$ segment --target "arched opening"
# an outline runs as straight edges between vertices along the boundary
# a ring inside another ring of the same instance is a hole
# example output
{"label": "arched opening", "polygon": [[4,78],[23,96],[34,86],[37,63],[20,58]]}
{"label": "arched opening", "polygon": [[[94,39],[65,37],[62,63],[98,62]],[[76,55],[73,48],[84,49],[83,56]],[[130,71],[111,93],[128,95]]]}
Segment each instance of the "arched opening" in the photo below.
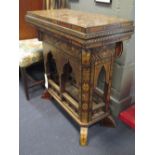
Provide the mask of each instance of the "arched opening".
{"label": "arched opening", "polygon": [[63,86],[63,90],[67,92],[69,95],[77,101],[78,101],[78,90],[77,83],[75,77],[75,75],[72,68],[70,64],[70,62],[68,62],[64,65],[63,69],[63,73],[61,77],[62,78]]}
{"label": "arched opening", "polygon": [[55,59],[54,59],[52,54],[50,51],[47,56],[47,62],[46,66],[47,68],[47,72],[48,78],[52,79],[56,84],[59,84],[59,77],[58,73]]}
{"label": "arched opening", "polygon": [[105,82],[105,78],[106,74],[105,76],[106,73],[104,67],[102,67],[99,74],[97,82],[97,88],[104,92]]}
{"label": "arched opening", "polygon": [[97,81],[97,85],[95,89],[94,87],[93,98],[94,104],[100,104],[104,105],[104,92],[106,84],[106,72],[104,66],[103,66],[100,71]]}

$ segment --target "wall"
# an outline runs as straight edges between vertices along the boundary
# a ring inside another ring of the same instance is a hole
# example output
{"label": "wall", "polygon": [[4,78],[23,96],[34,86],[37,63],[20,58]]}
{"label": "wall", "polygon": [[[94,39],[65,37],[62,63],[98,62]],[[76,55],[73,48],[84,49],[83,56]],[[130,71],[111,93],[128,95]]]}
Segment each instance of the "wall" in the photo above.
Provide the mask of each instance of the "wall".
{"label": "wall", "polygon": [[29,24],[25,21],[25,16],[27,11],[36,10],[41,10],[43,7],[43,0],[36,0],[35,2],[32,0],[19,0],[19,37],[20,41],[22,39],[28,39],[37,37],[37,33],[36,29]]}
{"label": "wall", "polygon": [[[135,45],[134,44],[135,40],[134,39],[134,34],[131,39],[127,41],[124,42],[124,50],[122,56],[115,61],[114,65],[113,76],[112,85],[111,106],[111,110],[114,116],[117,116],[119,113],[121,111],[127,107],[132,103],[134,102],[134,68],[135,56],[134,49]],[[134,10],[135,6],[134,4],[134,0],[112,0],[112,4],[111,5],[107,5],[99,3],[95,3],[94,0],[70,0],[70,8],[75,10],[79,10],[88,12],[97,13],[115,16],[124,18],[132,20],[134,20]],[[100,79],[100,85],[102,88],[102,79]]]}

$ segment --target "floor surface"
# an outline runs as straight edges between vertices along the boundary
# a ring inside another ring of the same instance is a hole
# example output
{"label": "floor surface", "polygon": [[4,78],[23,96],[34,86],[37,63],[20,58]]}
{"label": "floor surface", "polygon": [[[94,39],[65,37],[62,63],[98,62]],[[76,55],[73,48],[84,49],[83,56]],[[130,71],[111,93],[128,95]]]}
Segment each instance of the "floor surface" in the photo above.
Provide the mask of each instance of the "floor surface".
{"label": "floor surface", "polygon": [[43,89],[39,88],[36,88],[31,91],[31,98],[28,102],[25,97],[22,85],[20,84],[19,92],[20,120],[20,155],[135,155],[135,135],[134,131],[125,125],[121,122],[117,120],[117,128],[110,128],[102,127],[98,124],[95,125],[89,128],[88,141],[88,146],[82,148],[79,144],[79,128],[65,112],[53,101],[44,100],[40,98]]}

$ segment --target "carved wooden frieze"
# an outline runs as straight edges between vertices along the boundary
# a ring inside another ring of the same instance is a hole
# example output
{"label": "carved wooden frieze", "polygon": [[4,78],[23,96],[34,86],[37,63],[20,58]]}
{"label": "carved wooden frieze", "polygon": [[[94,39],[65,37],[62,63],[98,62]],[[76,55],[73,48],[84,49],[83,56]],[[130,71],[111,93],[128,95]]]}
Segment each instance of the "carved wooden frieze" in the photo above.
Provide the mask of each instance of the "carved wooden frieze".
{"label": "carved wooden frieze", "polygon": [[44,34],[42,38],[43,38],[43,41],[51,45],[57,49],[59,51],[57,52],[63,53],[61,52],[62,50],[64,55],[65,54],[68,56],[73,57],[71,58],[81,59],[81,54],[80,56],[81,52],[81,48],[77,48],[79,47],[73,45],[70,43],[66,43],[66,42],[62,40],[57,38],[57,37],[50,36],[46,34]]}

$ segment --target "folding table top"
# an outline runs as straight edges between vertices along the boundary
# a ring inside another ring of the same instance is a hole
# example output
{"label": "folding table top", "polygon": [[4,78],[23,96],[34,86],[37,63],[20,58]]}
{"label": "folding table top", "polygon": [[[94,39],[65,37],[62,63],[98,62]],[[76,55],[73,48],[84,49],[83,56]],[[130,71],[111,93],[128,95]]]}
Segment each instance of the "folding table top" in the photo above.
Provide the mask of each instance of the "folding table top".
{"label": "folding table top", "polygon": [[[55,32],[60,34],[61,31],[62,36],[65,35],[65,37],[72,38],[68,36],[72,36],[75,41],[75,37],[83,40],[89,40],[94,38],[109,37],[104,39],[120,41],[130,38],[133,32],[134,28],[133,21],[128,20],[106,15],[100,14],[77,11],[69,9],[52,9],[50,10],[30,11],[27,12],[26,18],[27,22],[28,22],[41,29],[44,30],[52,32],[55,31]],[[78,40],[77,42],[82,42]]]}

